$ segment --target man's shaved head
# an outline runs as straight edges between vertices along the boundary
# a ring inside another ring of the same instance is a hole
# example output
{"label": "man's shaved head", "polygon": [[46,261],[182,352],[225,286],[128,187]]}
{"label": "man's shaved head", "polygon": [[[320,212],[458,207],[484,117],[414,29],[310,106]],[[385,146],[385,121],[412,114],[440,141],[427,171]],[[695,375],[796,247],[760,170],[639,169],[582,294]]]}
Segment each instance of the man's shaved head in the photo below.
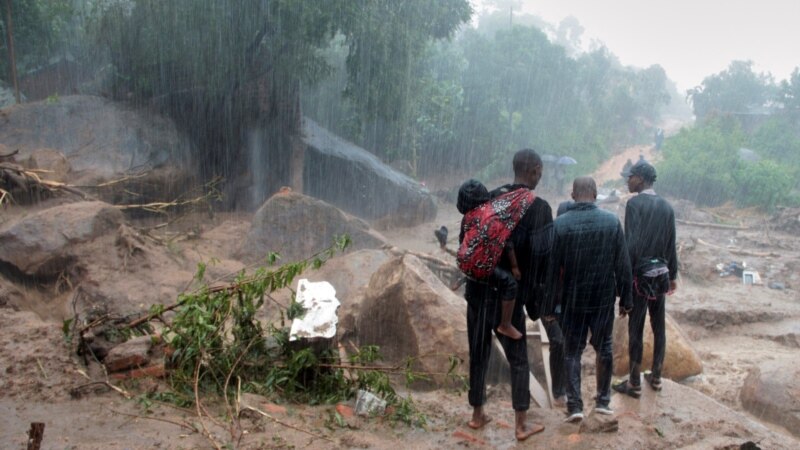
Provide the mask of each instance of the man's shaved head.
{"label": "man's shaved head", "polygon": [[537,166],[541,166],[542,162],[541,158],[536,151],[529,149],[523,149],[516,152],[513,159],[513,167],[515,174],[521,173],[526,170],[530,170]]}
{"label": "man's shaved head", "polygon": [[523,149],[516,152],[512,162],[515,180],[514,181],[515,184],[523,184],[527,186],[531,189],[535,189],[542,175],[542,161],[537,152],[531,149]]}
{"label": "man's shaved head", "polygon": [[597,194],[597,189],[595,181],[592,177],[584,176],[575,179],[573,183],[573,188],[572,197],[577,202],[594,202]]}

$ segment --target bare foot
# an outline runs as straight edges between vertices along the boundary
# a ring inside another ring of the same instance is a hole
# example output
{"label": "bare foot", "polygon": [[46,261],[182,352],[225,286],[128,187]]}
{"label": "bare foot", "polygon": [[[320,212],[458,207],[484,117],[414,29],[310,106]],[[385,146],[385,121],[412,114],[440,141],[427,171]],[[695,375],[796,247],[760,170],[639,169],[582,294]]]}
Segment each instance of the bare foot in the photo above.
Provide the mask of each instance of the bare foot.
{"label": "bare foot", "polygon": [[490,422],[491,422],[492,418],[485,414],[481,414],[478,416],[473,415],[472,419],[467,424],[469,428],[476,430],[480,429]]}
{"label": "bare foot", "polygon": [[517,440],[522,441],[528,438],[533,435],[544,431],[545,427],[544,425],[535,423],[530,426],[524,424],[516,426],[515,435]]}
{"label": "bare foot", "polygon": [[497,332],[515,340],[521,339],[523,335],[517,329],[510,325],[506,325],[500,324],[497,329]]}

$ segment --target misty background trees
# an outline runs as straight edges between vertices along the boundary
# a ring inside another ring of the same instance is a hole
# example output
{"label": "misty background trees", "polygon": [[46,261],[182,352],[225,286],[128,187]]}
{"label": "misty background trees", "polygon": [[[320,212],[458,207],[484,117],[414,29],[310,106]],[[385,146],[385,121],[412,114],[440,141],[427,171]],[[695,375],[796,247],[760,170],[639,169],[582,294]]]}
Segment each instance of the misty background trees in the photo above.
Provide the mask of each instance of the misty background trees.
{"label": "misty background trees", "polygon": [[[697,122],[666,141],[658,181],[669,194],[711,205],[733,200],[743,205],[773,206],[800,203],[797,181],[800,170],[800,73],[796,70],[788,80],[775,81],[770,74],[755,73],[751,62],[734,60],[726,71],[708,76],[700,86],[680,94],[659,65],[644,68],[624,67],[610,50],[598,42],[584,43],[580,22],[570,17],[556,25],[502,7],[476,17],[467,0],[375,0],[371,2],[266,0],[239,3],[222,0],[14,0],[12,19],[18,72],[22,80],[66,60],[80,70],[68,93],[102,94],[138,107],[152,108],[172,117],[192,140],[199,174],[206,179],[218,174],[232,181],[254,170],[266,170],[277,184],[290,184],[303,156],[299,139],[301,118],[305,115],[420,180],[446,173],[489,178],[507,175],[509,154],[522,147],[532,147],[546,154],[571,156],[579,160],[574,173],[587,173],[616,151],[628,145],[652,143],[653,132],[667,114],[680,115],[688,98]],[[244,153],[254,129],[264,136],[265,167],[254,167]],[[9,86],[7,17],[4,11],[0,71]],[[741,148],[757,154],[757,160],[742,158]]]}

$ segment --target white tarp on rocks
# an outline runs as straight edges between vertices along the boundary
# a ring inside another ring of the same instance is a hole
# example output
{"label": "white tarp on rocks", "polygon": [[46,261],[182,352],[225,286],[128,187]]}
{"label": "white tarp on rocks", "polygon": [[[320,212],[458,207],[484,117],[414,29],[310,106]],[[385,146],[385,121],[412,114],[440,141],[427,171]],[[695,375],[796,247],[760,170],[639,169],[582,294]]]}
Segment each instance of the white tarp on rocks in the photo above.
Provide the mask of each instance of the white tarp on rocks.
{"label": "white tarp on rocks", "polygon": [[340,303],[336,296],[336,292],[333,286],[326,281],[316,282],[310,282],[306,279],[299,279],[296,300],[306,311],[303,317],[294,319],[291,326],[289,340],[294,341],[300,338],[333,338],[336,334],[338,320],[337,311]]}

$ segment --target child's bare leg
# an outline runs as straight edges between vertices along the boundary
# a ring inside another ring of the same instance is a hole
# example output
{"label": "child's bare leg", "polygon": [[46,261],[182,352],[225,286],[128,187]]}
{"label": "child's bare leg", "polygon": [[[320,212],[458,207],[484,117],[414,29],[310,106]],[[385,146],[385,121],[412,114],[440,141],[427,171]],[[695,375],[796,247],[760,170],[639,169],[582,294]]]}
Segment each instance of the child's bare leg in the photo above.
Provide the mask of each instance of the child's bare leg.
{"label": "child's bare leg", "polygon": [[501,322],[496,331],[515,340],[520,339],[523,337],[522,333],[515,328],[511,323],[515,303],[515,299],[509,299],[501,301]]}

